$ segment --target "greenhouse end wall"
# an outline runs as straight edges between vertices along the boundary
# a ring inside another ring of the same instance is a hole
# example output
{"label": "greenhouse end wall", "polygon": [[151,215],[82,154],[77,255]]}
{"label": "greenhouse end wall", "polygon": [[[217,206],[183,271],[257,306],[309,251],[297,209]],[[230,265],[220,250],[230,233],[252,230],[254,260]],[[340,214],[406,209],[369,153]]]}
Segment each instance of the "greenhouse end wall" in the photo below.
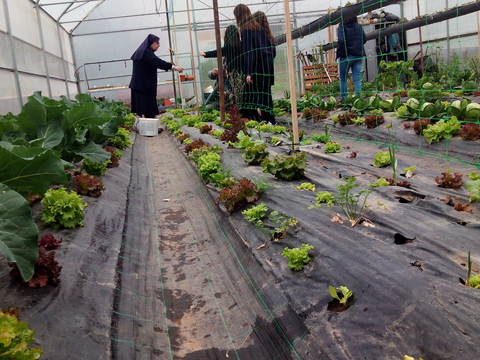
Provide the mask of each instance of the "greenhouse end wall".
{"label": "greenhouse end wall", "polygon": [[63,96],[73,97],[77,94],[73,53],[69,34],[52,18],[33,2],[29,0],[0,0],[0,45],[2,50],[0,54],[0,114],[13,113],[19,113],[27,98],[36,91],[41,91],[43,95],[53,98],[59,98]]}

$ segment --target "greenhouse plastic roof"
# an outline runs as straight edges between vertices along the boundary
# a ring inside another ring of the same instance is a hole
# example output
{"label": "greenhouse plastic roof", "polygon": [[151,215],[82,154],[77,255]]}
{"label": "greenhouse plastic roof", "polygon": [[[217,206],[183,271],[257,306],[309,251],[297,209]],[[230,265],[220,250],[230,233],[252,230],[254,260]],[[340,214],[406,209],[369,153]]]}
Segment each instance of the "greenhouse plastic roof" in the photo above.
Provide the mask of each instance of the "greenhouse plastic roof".
{"label": "greenhouse plastic roof", "polygon": [[40,6],[45,11],[63,26],[66,30],[70,32],[76,28],[80,22],[84,19],[99,5],[106,0],[31,0]]}

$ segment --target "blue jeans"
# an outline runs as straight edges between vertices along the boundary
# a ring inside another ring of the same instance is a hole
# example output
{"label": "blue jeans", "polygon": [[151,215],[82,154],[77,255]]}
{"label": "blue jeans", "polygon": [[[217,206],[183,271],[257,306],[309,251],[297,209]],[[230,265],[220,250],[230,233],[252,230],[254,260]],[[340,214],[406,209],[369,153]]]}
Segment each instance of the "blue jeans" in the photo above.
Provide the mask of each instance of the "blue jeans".
{"label": "blue jeans", "polygon": [[348,58],[339,58],[339,67],[340,87],[341,97],[343,101],[347,94],[347,78],[349,70],[351,69],[354,86],[356,95],[360,97],[361,89],[361,74],[363,63],[363,57],[357,57],[349,56]]}

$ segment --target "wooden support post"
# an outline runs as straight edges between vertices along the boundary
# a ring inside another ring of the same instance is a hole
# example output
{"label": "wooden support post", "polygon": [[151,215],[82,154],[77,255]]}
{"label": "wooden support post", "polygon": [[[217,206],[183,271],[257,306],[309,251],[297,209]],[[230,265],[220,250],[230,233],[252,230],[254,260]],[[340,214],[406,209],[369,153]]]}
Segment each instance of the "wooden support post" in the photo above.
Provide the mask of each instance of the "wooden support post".
{"label": "wooden support post", "polygon": [[218,4],[218,0],[213,0],[214,20],[215,30],[216,44],[217,54],[217,58],[218,78],[217,76],[220,107],[220,114],[222,123],[225,119],[225,101],[224,80],[223,61],[222,56],[223,58],[221,43],[220,25],[219,21]]}
{"label": "wooden support post", "polygon": [[195,73],[195,61],[193,43],[192,31],[190,13],[189,0],[186,0],[187,10],[188,24],[190,40],[191,56],[191,63],[192,73],[194,77],[194,91],[196,102],[196,106],[195,110],[198,115],[199,111],[199,101],[197,83],[197,77]]}
{"label": "wooden support post", "polygon": [[[420,26],[419,31],[419,36],[420,54],[420,60],[421,64],[422,74],[423,76],[424,68],[423,51],[422,34],[422,30]],[[420,19],[420,7],[419,0],[417,0],[417,14]]]}
{"label": "wooden support post", "polygon": [[[291,26],[290,15],[289,2],[288,0],[284,0],[285,22],[286,26],[285,31],[286,31],[287,53],[287,60],[289,72],[290,98],[291,102],[292,114],[292,122],[293,140],[294,144],[299,144],[298,122],[297,115],[296,89],[295,82],[295,74],[294,70],[293,53]],[[298,149],[298,145],[294,146]]]}
{"label": "wooden support post", "polygon": [[[335,27],[332,25],[328,27],[328,43],[331,43],[335,41],[334,35],[335,33]],[[335,55],[335,51],[329,51],[328,54],[327,58],[328,64],[331,64],[335,62],[334,55]],[[328,10],[328,14],[330,14],[334,11],[333,8],[329,7]]]}

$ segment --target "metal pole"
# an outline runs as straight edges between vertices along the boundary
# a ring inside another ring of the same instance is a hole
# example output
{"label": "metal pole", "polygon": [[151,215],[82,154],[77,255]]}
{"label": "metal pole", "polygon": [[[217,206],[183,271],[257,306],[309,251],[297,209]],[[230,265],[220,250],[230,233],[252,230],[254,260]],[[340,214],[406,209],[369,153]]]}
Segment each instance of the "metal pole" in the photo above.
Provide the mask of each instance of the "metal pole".
{"label": "metal pole", "polygon": [[293,56],[292,38],[290,18],[289,0],[284,0],[284,6],[286,25],[286,31],[287,53],[287,58],[289,73],[290,94],[292,114],[292,120],[293,140],[294,144],[298,144],[299,140],[298,127],[297,110],[296,93],[295,78]]}
{"label": "metal pole", "polygon": [[[165,0],[165,12],[167,24],[168,38],[169,42],[170,56],[171,62],[174,63],[173,54],[172,40],[171,35],[169,18],[168,7],[168,0]],[[172,73],[172,81],[174,93],[174,98],[176,102],[177,95],[176,97],[176,89],[175,74],[173,70]]]}
{"label": "metal pole", "polygon": [[8,37],[9,39],[12,58],[13,67],[15,83],[16,84],[17,96],[19,100],[21,109],[23,106],[23,101],[20,83],[19,78],[18,68],[16,59],[15,52],[13,45],[13,39],[10,20],[9,15],[7,0],[3,0],[4,12],[6,22]]}
{"label": "metal pole", "polygon": [[[198,68],[198,73],[199,77],[195,76],[195,86],[198,88],[200,85],[201,100],[202,104],[204,103],[204,99],[203,90],[204,89],[202,80],[200,75],[201,73],[201,68],[200,64],[201,62],[199,53],[198,36],[198,32],[196,20],[196,12],[194,6],[194,2],[195,1],[191,0],[193,24],[195,25],[193,29],[195,43],[194,41],[195,48],[195,52],[191,54],[197,58]],[[200,98],[199,101],[200,103]]]}
{"label": "metal pole", "polygon": [[41,20],[40,9],[38,2],[37,2],[35,6],[36,10],[38,26],[40,38],[41,46],[42,56],[44,60],[45,68],[45,73],[47,80],[47,85],[48,89],[49,97],[52,98],[52,92],[49,73],[48,69],[47,56],[46,58],[45,44],[42,26]]}
{"label": "metal pole", "polygon": [[59,23],[57,21],[57,30],[58,38],[60,49],[61,57],[63,68],[65,82],[66,90],[67,97],[70,98],[69,88],[68,83],[68,75],[67,68],[65,62],[66,62],[63,53],[63,45],[61,33],[62,29]]}
{"label": "metal pole", "polygon": [[[174,31],[174,43],[175,49],[174,49],[176,60],[176,65],[180,65],[178,63],[179,58],[178,57],[177,35],[176,30],[175,16],[175,12],[172,5],[172,16]],[[183,87],[181,82],[179,78],[179,86],[180,104],[183,110]],[[176,107],[178,107],[177,98],[175,99]]]}
{"label": "metal pole", "polygon": [[221,38],[220,31],[220,27],[218,9],[218,0],[213,0],[214,19],[216,40],[217,58],[218,75],[217,79],[218,79],[219,90],[221,121],[223,122],[225,119],[225,102],[224,79],[223,64],[222,55]]}
{"label": "metal pole", "polygon": [[199,109],[198,92],[196,78],[197,80],[197,76],[195,76],[195,58],[193,54],[194,53],[193,44],[192,31],[190,13],[189,1],[187,0],[186,0],[187,10],[188,25],[189,29],[190,45],[191,55],[192,53],[191,60],[191,65],[192,71],[194,75],[194,91],[196,103],[196,107],[195,109],[198,114]]}

